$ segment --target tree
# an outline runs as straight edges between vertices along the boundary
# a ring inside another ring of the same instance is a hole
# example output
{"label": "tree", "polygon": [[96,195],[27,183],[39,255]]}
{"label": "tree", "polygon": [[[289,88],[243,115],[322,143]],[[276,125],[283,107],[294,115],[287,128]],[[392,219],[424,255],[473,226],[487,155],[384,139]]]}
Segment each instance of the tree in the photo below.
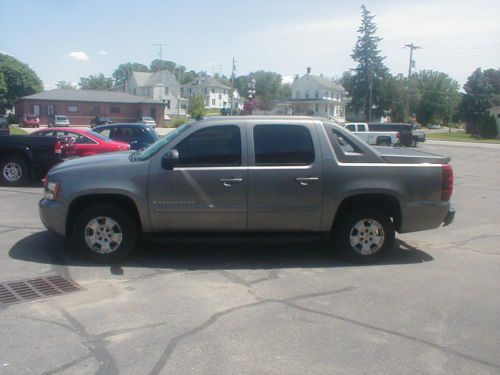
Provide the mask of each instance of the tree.
{"label": "tree", "polygon": [[81,90],[110,90],[113,85],[113,78],[104,76],[101,72],[99,75],[91,75],[88,77],[81,77],[80,79],[79,86]]}
{"label": "tree", "polygon": [[70,82],[62,80],[63,81],[59,81],[55,84],[58,89],[76,89],[76,87]]}
{"label": "tree", "polygon": [[473,134],[478,134],[486,110],[492,106],[492,97],[494,90],[481,68],[477,68],[468,78],[464,88],[465,92],[462,96],[459,108],[460,108],[460,116],[466,123],[466,132]]}
{"label": "tree", "polygon": [[481,124],[480,134],[482,138],[491,139],[493,139],[497,137],[498,131],[495,116],[488,114],[490,113],[485,113],[484,117],[483,115],[483,120]]}
{"label": "tree", "polygon": [[424,70],[412,76],[414,82],[413,87],[416,87],[417,95],[417,103],[415,112],[417,116],[418,121],[425,124],[438,122],[447,124],[455,111],[460,101],[459,86],[458,82],[454,80],[445,73],[429,70]]}
{"label": "tree", "polygon": [[259,99],[260,103],[260,109],[269,110],[273,107],[273,101],[278,99],[289,98],[291,95],[291,89],[290,85],[283,85],[281,75],[277,73],[269,71],[260,70],[245,76],[240,76],[235,78],[235,87],[241,96],[248,98],[248,84],[251,76],[255,81],[255,97]]}
{"label": "tree", "polygon": [[163,70],[169,70],[173,74],[177,67],[177,65],[175,62],[171,61],[156,59],[151,62],[150,67],[151,72],[155,72]]}
{"label": "tree", "polygon": [[41,80],[29,66],[13,57],[5,54],[0,53],[0,111],[4,112],[8,108],[12,107],[13,103],[20,98],[29,95],[39,92],[43,90],[43,85]]}
{"label": "tree", "polygon": [[493,88],[493,93],[492,104],[495,105],[500,105],[500,69],[488,69],[483,71],[490,84]]}
{"label": "tree", "polygon": [[205,102],[203,95],[197,94],[195,95],[194,95],[189,98],[189,102],[187,110],[188,114],[193,118],[198,120],[204,117],[206,113]]}
{"label": "tree", "polygon": [[382,83],[382,90],[383,94],[381,97],[381,106],[387,109],[388,113],[391,117],[391,120],[395,122],[401,122],[405,121],[406,113],[406,103],[405,99],[406,95],[407,79],[401,74],[394,76],[388,76]]}
{"label": "tree", "polygon": [[354,73],[351,78],[351,82],[347,85],[350,89],[349,93],[352,99],[351,106],[356,111],[363,110],[366,120],[370,120],[371,106],[375,106],[374,114],[378,116],[382,115],[385,108],[381,106],[381,100],[383,93],[383,80],[387,78],[388,74],[388,70],[383,63],[384,57],[380,56],[380,52],[377,48],[378,43],[383,39],[376,36],[377,28],[373,20],[375,16],[371,15],[367,9],[363,4],[362,8],[362,23],[358,30],[358,38],[351,57],[356,61],[358,65],[353,71]]}
{"label": "tree", "polygon": [[149,72],[149,68],[145,65],[140,63],[132,62],[127,62],[129,63],[121,64],[117,67],[112,74],[114,81],[114,85],[117,86],[125,85],[125,82],[130,79],[131,74],[135,71],[138,72]]}

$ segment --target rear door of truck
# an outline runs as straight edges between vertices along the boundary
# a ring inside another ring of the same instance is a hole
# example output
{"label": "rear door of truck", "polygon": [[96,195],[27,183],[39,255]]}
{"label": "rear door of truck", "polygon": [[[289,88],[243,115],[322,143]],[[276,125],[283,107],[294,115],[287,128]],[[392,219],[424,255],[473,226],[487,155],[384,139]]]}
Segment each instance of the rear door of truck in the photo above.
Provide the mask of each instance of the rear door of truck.
{"label": "rear door of truck", "polygon": [[248,229],[252,230],[281,231],[319,231],[322,209],[322,194],[323,190],[322,175],[322,162],[318,135],[313,121],[299,121],[290,119],[289,121],[263,120],[253,120],[248,122],[247,133],[249,156]]}

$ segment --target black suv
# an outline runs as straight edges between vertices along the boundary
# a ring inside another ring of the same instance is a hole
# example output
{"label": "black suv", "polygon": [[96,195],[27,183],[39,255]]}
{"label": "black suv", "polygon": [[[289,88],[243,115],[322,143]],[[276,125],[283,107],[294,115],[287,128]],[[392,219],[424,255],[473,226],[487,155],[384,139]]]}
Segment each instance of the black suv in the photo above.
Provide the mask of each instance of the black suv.
{"label": "black suv", "polygon": [[90,123],[91,127],[102,125],[111,124],[113,123],[112,119],[108,117],[97,117],[97,116],[93,118]]}
{"label": "black suv", "polygon": [[135,150],[147,147],[159,139],[158,135],[152,126],[135,123],[133,124],[116,124],[99,126],[93,129],[93,131],[101,134],[104,136],[116,141],[126,142],[130,144],[131,149]]}

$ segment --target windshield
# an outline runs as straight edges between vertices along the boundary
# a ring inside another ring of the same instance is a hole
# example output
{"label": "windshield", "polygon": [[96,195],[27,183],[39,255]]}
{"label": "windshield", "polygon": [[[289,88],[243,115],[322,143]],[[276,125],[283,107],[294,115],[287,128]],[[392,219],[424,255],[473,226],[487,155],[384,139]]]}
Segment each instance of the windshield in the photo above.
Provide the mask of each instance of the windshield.
{"label": "windshield", "polygon": [[135,159],[140,161],[145,160],[151,157],[157,153],[161,149],[182,133],[190,128],[192,123],[188,123],[181,126],[175,130],[171,132],[148,147],[141,152],[135,155]]}

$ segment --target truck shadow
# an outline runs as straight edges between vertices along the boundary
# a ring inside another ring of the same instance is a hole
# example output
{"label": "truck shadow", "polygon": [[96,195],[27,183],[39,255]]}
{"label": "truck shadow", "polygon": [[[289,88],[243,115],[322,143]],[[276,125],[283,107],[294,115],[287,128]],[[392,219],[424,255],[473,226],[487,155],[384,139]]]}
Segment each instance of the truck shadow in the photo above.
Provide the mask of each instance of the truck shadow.
{"label": "truck shadow", "polygon": [[[268,242],[254,241],[249,242],[240,240],[228,242],[208,241],[184,241],[172,240],[160,243],[152,242],[146,242],[140,245],[134,254],[124,262],[112,265],[109,272],[118,275],[123,274],[123,267],[188,270],[255,269],[348,267],[355,266],[413,264],[428,262],[434,260],[431,255],[398,239],[393,250],[382,259],[372,264],[362,264],[350,262],[336,253],[328,243],[316,241],[301,242],[284,240]],[[47,231],[35,233],[17,242],[8,252],[11,258],[23,261],[57,266],[104,267],[110,266],[88,261],[69,249],[66,241],[51,235]]]}

